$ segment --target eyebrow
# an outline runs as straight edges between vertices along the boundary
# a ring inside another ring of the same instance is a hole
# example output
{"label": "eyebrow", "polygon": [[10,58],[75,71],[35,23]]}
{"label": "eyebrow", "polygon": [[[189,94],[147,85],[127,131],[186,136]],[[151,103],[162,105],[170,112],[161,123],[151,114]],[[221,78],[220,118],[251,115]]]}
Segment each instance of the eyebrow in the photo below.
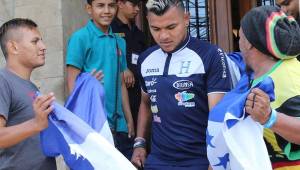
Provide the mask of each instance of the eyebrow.
{"label": "eyebrow", "polygon": [[38,41],[43,39],[40,37],[35,37],[31,40],[34,41]]}

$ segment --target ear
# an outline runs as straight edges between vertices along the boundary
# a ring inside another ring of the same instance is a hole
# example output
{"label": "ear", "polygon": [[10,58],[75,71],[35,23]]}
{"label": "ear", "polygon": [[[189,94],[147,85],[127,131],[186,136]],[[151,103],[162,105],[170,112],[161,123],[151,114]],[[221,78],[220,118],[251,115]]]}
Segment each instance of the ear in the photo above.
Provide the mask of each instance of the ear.
{"label": "ear", "polygon": [[6,45],[7,50],[8,54],[14,54],[14,55],[18,53],[18,45],[15,41],[9,40]]}
{"label": "ear", "polygon": [[184,15],[184,21],[186,28],[189,24],[190,20],[190,16],[189,12],[186,12],[185,10]]}
{"label": "ear", "polygon": [[124,2],[120,0],[118,0],[117,3],[117,7],[119,8],[123,8]]}
{"label": "ear", "polygon": [[249,50],[253,47],[251,43],[246,39],[248,38],[245,38],[245,47],[248,51]]}
{"label": "ear", "polygon": [[85,9],[90,16],[92,13],[92,6],[90,4],[86,4],[85,7]]}

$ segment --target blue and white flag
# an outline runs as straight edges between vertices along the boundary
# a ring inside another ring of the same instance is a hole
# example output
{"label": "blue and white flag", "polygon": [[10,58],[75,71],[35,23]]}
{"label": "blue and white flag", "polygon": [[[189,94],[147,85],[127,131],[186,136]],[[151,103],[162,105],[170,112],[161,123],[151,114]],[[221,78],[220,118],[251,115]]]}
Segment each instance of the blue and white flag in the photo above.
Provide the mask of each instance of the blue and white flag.
{"label": "blue and white flag", "polygon": [[[234,90],[226,94],[222,100],[213,108],[209,115],[209,118],[206,138],[207,144],[207,153],[210,164],[214,170],[271,170],[272,168],[266,146],[263,139],[263,127],[246,114],[244,108],[247,96],[250,92],[248,79],[247,75],[244,75],[239,82]],[[270,77],[266,77],[264,80],[255,86],[259,88],[268,94],[271,100],[274,100],[274,86],[273,81]]]}
{"label": "blue and white flag", "polygon": [[104,99],[104,88],[99,82],[99,81],[88,73],[82,73],[77,76],[74,89],[66,101],[65,107],[76,115],[83,120],[96,131],[100,134],[111,143],[114,144],[113,138],[107,119],[107,114],[105,110]]}
{"label": "blue and white flag", "polygon": [[57,156],[61,154],[63,156],[66,163],[71,169],[78,170],[127,170],[133,170],[136,168],[113,146],[111,133],[107,122],[105,113],[103,108],[99,110],[99,107],[103,106],[103,104],[100,100],[102,95],[101,88],[97,80],[87,74],[81,74],[76,81],[76,86],[71,96],[68,100],[67,104],[69,108],[77,112],[76,115],[68,110],[64,107],[56,103],[53,104],[54,108],[53,112],[49,116],[49,127],[41,133],[41,142],[44,153],[48,156]]}
{"label": "blue and white flag", "polygon": [[240,52],[233,52],[235,53],[230,53],[226,55],[228,57],[226,57],[228,65],[228,68],[231,76],[232,86],[233,87],[235,87],[238,82],[241,78],[242,75],[246,73],[246,69],[245,62],[244,63],[243,58]]}

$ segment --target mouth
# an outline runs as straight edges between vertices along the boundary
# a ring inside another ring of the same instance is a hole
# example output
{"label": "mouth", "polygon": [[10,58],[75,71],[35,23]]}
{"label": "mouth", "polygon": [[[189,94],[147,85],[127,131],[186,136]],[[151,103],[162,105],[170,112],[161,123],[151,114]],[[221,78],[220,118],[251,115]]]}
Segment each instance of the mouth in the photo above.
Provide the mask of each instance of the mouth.
{"label": "mouth", "polygon": [[161,42],[160,44],[163,46],[167,46],[171,45],[172,42]]}
{"label": "mouth", "polygon": [[37,55],[41,57],[44,59],[45,57],[45,53]]}
{"label": "mouth", "polygon": [[112,19],[112,16],[102,16],[101,18],[105,20],[109,20]]}

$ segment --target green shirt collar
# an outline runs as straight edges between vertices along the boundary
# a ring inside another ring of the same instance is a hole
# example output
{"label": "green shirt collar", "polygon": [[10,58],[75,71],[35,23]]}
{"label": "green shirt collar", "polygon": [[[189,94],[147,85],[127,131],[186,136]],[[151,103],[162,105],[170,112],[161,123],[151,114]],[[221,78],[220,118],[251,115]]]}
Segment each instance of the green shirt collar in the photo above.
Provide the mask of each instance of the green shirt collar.
{"label": "green shirt collar", "polygon": [[91,29],[96,36],[101,37],[108,35],[113,37],[114,36],[112,30],[110,26],[109,29],[108,34],[106,34],[100,29],[95,25],[92,19],[91,18],[88,22],[87,27]]}
{"label": "green shirt collar", "polygon": [[253,87],[263,80],[265,80],[263,79],[272,73],[272,72],[276,70],[276,68],[282,64],[282,60],[280,60],[276,62],[268,72],[261,76],[253,80],[252,87]]}

